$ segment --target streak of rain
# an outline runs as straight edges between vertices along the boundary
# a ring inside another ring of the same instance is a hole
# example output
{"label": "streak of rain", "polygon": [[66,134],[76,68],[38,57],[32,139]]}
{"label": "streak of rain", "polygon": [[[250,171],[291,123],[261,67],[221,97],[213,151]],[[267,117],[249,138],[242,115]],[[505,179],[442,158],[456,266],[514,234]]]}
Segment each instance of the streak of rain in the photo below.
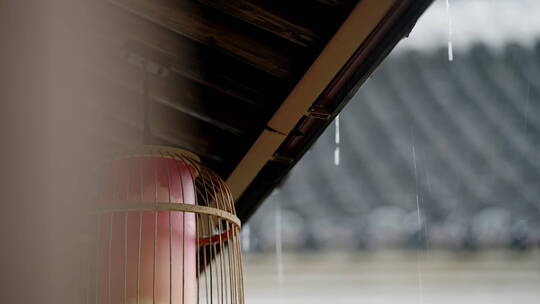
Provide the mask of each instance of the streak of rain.
{"label": "streak of rain", "polygon": [[446,9],[448,28],[448,59],[449,61],[453,61],[453,50],[452,37],[453,33],[452,20],[450,10],[450,0],[446,0]]}
{"label": "streak of rain", "polygon": [[334,158],[334,162],[335,166],[339,166],[340,162],[340,122],[339,115],[337,115],[335,121],[335,143]]}
{"label": "streak of rain", "polygon": [[[417,214],[418,232],[418,236],[421,240],[422,236],[423,226],[422,222],[421,209],[419,195],[418,177],[417,162],[416,151],[414,141],[414,133],[412,132],[412,147],[413,165],[415,181],[415,186],[416,208]],[[419,298],[419,303],[423,304],[424,302],[423,279],[421,262],[422,258],[421,252],[419,252],[417,258],[417,275]]]}
{"label": "streak of rain", "polygon": [[525,138],[527,138],[528,128],[528,116],[530,100],[530,79],[528,79],[527,88],[526,104],[524,122],[524,134]]}
{"label": "streak of rain", "polygon": [[282,219],[281,204],[279,201],[276,204],[275,219],[275,232],[276,266],[277,275],[278,291],[278,295],[279,303],[282,303],[283,276],[283,265],[282,232]]}
{"label": "streak of rain", "polygon": [[242,229],[242,250],[245,252],[249,252],[251,248],[250,239],[250,228],[249,224],[245,224]]}

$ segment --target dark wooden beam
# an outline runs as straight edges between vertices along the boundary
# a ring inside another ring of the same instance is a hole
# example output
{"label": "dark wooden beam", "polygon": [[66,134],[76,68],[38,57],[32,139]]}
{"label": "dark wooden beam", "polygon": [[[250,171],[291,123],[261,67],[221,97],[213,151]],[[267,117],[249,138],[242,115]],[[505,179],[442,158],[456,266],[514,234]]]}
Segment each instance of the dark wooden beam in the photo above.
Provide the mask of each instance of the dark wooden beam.
{"label": "dark wooden beam", "polygon": [[292,42],[305,47],[310,47],[319,40],[317,36],[311,29],[292,23],[287,19],[278,15],[278,13],[270,11],[266,8],[262,7],[252,0],[231,0],[227,1],[217,0],[197,0],[208,6],[258,27],[277,35]]}
{"label": "dark wooden beam", "polygon": [[101,8],[100,16],[106,16],[100,24],[100,28],[95,29],[96,35],[104,39],[98,45],[109,46],[118,53],[122,51],[134,52],[143,57],[162,62],[168,66],[172,72],[193,81],[246,103],[264,108],[274,108],[287,94],[290,83],[233,58],[181,36],[175,33],[164,29],[160,26],[114,6],[107,5]]}
{"label": "dark wooden beam", "polygon": [[325,5],[336,7],[351,7],[359,0],[317,0],[315,1]]}
{"label": "dark wooden beam", "polygon": [[[239,73],[244,70],[240,67],[236,69],[228,68],[224,68],[225,65],[223,60],[221,66],[212,63],[219,58],[214,55],[203,52],[204,51],[196,52],[190,47],[181,42],[176,50],[177,55],[167,54],[160,52],[161,47],[158,46],[140,36],[137,40],[131,40],[124,50],[132,55],[142,57],[149,60],[158,60],[165,61],[166,68],[173,74],[176,74],[187,80],[179,82],[191,81],[221,93],[229,97],[240,101],[250,106],[254,106],[262,108],[268,108],[274,103],[271,96],[260,91],[261,87],[257,88],[244,80],[248,74]],[[249,73],[254,78],[258,77],[252,73]],[[189,57],[185,54],[192,54]]]}
{"label": "dark wooden beam", "polygon": [[[143,131],[142,126],[135,121],[120,117],[114,116],[97,109],[88,109],[86,118],[92,126],[81,130],[82,135],[94,138],[101,139],[105,145],[113,150],[119,150],[136,146],[141,144],[140,138]],[[160,130],[153,129],[153,144],[182,148],[189,150],[206,159],[210,160],[214,163],[223,163],[222,157],[212,152],[203,146],[194,144],[184,140],[180,140],[165,133]]]}
{"label": "dark wooden beam", "polygon": [[287,78],[291,75],[292,59],[280,48],[276,48],[251,33],[246,32],[245,29],[223,20],[210,11],[199,4],[188,0],[175,1],[169,0],[109,0],[110,2],[135,14],[162,26],[169,30],[205,45],[219,50],[248,63],[262,70],[281,78]]}
{"label": "dark wooden beam", "polygon": [[[234,99],[215,91],[209,90],[195,83],[181,79],[177,74],[169,73],[164,77],[148,72],[149,82],[149,98],[155,103],[168,107],[172,112],[176,111],[222,130],[238,136],[244,136],[248,134],[253,134],[258,131],[257,125],[264,126],[264,121],[270,117],[270,111],[243,104]],[[93,82],[114,86],[133,93],[142,96],[143,80],[144,69],[120,58],[115,63],[112,57],[106,65],[93,65],[86,68],[95,78]],[[134,106],[138,106],[139,100],[135,100]],[[241,107],[242,111],[235,111]]]}
{"label": "dark wooden beam", "polygon": [[[218,160],[229,158],[237,151],[233,149],[227,149],[227,147],[236,147],[240,149],[247,145],[247,138],[232,135],[207,124],[201,122],[187,115],[173,111],[168,107],[159,103],[153,103],[151,113],[151,120],[152,142],[156,144],[165,144],[173,146],[186,148],[203,156]],[[88,116],[92,118],[91,128],[99,127],[100,130],[111,135],[111,137],[119,137],[119,141],[130,145],[142,144],[143,121],[142,117],[143,103],[140,94],[107,82],[97,83],[92,81],[87,88],[88,92],[81,91],[81,102]]]}

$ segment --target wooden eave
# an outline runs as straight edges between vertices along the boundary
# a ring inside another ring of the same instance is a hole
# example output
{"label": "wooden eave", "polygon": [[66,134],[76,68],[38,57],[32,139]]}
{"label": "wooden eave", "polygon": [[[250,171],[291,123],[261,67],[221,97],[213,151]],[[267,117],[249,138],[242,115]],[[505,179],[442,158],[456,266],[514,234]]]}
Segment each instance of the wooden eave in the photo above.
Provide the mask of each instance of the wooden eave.
{"label": "wooden eave", "polygon": [[269,122],[266,128],[227,180],[237,200],[237,208],[240,218],[247,220],[266,196],[283,182],[289,172],[339,113],[361,85],[402,38],[409,34],[418,19],[433,1],[423,1],[363,0],[358,4],[318,57],[291,92]]}
{"label": "wooden eave", "polygon": [[93,135],[112,147],[139,144],[143,129],[143,95],[146,78],[147,98],[152,103],[150,115],[152,143],[187,149],[199,155],[203,161],[227,181],[235,197],[240,218],[246,221],[269,193],[277,186],[343,107],[353,93],[401,38],[405,36],[432,0],[297,0],[293,1],[241,0],[105,0],[89,3],[88,12],[95,12],[100,21],[90,32],[95,39],[95,55],[101,59],[88,62],[102,62],[85,67],[92,75],[90,91],[99,92],[101,97],[87,102],[89,119],[97,119],[102,129],[91,130]]}

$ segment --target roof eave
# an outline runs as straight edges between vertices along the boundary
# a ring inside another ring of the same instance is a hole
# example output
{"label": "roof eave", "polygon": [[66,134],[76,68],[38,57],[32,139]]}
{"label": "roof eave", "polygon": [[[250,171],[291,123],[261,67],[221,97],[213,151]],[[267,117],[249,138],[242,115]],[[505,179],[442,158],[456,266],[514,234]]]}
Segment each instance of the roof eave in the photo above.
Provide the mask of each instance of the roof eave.
{"label": "roof eave", "polygon": [[355,8],[318,57],[275,113],[261,134],[228,178],[227,182],[236,200],[237,212],[242,221],[246,221],[254,212],[270,192],[280,184],[287,174],[308,150],[350,99],[354,93],[402,38],[408,34],[418,19],[433,0],[362,0]]}

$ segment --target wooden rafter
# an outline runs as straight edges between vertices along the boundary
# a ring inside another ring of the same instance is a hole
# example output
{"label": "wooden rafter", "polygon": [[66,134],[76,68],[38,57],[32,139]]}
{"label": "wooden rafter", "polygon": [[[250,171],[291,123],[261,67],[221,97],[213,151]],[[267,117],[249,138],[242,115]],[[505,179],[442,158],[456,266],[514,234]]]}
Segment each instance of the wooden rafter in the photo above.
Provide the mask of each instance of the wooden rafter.
{"label": "wooden rafter", "polygon": [[178,1],[166,0],[108,0],[112,3],[148,20],[160,25],[174,32],[204,45],[221,50],[262,70],[281,78],[286,78],[290,76],[291,58],[281,50],[274,48],[256,37],[236,27],[232,24],[224,22],[219,22],[218,18],[211,18],[212,12],[204,9],[197,3],[185,0]]}
{"label": "wooden rafter", "polygon": [[[224,64],[231,65],[223,55],[209,49],[203,50],[193,42],[178,35],[173,32],[164,30],[159,26],[136,16],[116,7],[103,8],[101,15],[107,15],[101,29],[96,30],[104,41],[98,44],[110,47],[110,52],[130,51],[153,61],[157,57],[162,61],[166,61],[167,68],[183,77],[236,99],[245,103],[261,107],[267,107],[276,102],[271,94],[265,93],[265,85],[279,79],[271,76],[248,65],[238,66],[231,68]],[[252,76],[248,79],[244,79],[247,72]],[[267,77],[273,78],[268,82]],[[274,91],[268,90],[268,92],[276,92],[274,87]]]}
{"label": "wooden rafter", "polygon": [[354,5],[355,1],[356,0],[315,0],[318,2],[325,5],[336,7],[343,7],[347,6]]}
{"label": "wooden rafter", "polygon": [[306,47],[311,46],[319,40],[315,32],[309,29],[291,22],[287,19],[278,15],[278,14],[262,7],[258,5],[252,0],[232,0],[228,1],[214,0],[197,0],[208,6],[216,9],[224,13],[232,16],[270,32],[299,45]]}

